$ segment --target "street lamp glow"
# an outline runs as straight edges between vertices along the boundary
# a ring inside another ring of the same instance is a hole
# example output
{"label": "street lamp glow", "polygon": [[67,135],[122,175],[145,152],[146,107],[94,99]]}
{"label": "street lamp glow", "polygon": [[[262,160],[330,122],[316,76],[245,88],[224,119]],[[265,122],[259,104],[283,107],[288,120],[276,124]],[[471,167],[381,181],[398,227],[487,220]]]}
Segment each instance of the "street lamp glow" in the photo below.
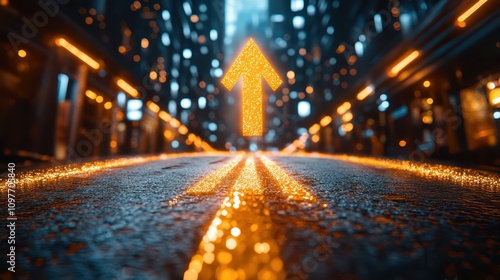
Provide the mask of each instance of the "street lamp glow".
{"label": "street lamp glow", "polygon": [[478,1],[466,11],[457,18],[457,23],[459,27],[463,27],[462,28],[466,26],[465,21],[474,13],[484,4],[489,0],[480,0]]}
{"label": "street lamp glow", "polygon": [[351,108],[351,103],[349,102],[344,102],[342,105],[337,108],[337,113],[340,115],[344,114],[347,111]]}
{"label": "street lamp glow", "polygon": [[352,131],[353,129],[354,128],[352,123],[345,123],[347,124],[343,124],[341,127],[343,131],[348,132]]}
{"label": "street lamp glow", "polygon": [[166,112],[164,111],[160,111],[158,115],[159,115],[160,119],[161,119],[166,122],[168,122],[172,119],[170,115]]}
{"label": "street lamp glow", "polygon": [[27,56],[27,52],[25,50],[21,49],[18,51],[18,56],[22,58],[26,57]]}
{"label": "street lamp glow", "polygon": [[179,134],[184,135],[185,135],[189,132],[187,127],[184,125],[180,125],[182,126],[179,126],[178,130]]}
{"label": "street lamp glow", "polygon": [[357,95],[357,99],[360,101],[364,100],[366,98],[372,94],[374,90],[374,89],[373,85],[369,85],[360,92]]}
{"label": "street lamp glow", "polygon": [[330,116],[326,116],[322,118],[320,122],[320,124],[323,128],[324,127],[328,125],[332,122],[332,118]]}
{"label": "street lamp glow", "polygon": [[342,120],[345,122],[350,122],[353,118],[353,114],[351,112],[347,112],[342,116]]}
{"label": "street lamp glow", "polygon": [[141,41],[141,47],[145,49],[148,48],[149,44],[149,40],[146,38],[142,38]]}
{"label": "street lamp glow", "polygon": [[319,132],[320,128],[321,128],[319,124],[316,124],[312,125],[309,129],[309,134],[314,135],[312,134],[317,134]]}
{"label": "street lamp glow", "polygon": [[133,97],[137,97],[139,96],[139,92],[132,86],[126,82],[122,79],[121,78],[116,81],[118,82],[116,82],[119,87]]}
{"label": "street lamp glow", "polygon": [[67,50],[81,60],[92,68],[96,70],[100,68],[100,64],[95,60],[85,53],[73,45],[63,38],[57,38],[55,42],[57,46],[58,46],[62,47]]}
{"label": "street lamp glow", "polygon": [[93,99],[95,99],[97,96],[98,95],[94,92],[90,90],[86,90],[85,94],[88,98]]}
{"label": "street lamp glow", "polygon": [[492,102],[493,105],[496,105],[500,103],[500,97],[497,97],[493,99]]}
{"label": "street lamp glow", "polygon": [[112,102],[109,101],[104,104],[104,108],[107,110],[110,110],[111,109],[113,105],[112,106]]}
{"label": "street lamp glow", "polygon": [[500,88],[495,88],[489,92],[489,98],[491,105],[495,106],[499,104],[500,104]]}
{"label": "street lamp glow", "polygon": [[390,70],[389,75],[389,76],[394,77],[403,69],[413,61],[420,55],[420,52],[416,50],[415,50],[399,62]]}
{"label": "street lamp glow", "polygon": [[170,123],[170,124],[173,128],[177,128],[182,124],[179,122],[180,121],[174,118],[172,118],[169,123]]}
{"label": "street lamp glow", "polygon": [[147,106],[152,112],[157,113],[160,111],[160,107],[155,103],[151,101],[148,101],[147,104]]}

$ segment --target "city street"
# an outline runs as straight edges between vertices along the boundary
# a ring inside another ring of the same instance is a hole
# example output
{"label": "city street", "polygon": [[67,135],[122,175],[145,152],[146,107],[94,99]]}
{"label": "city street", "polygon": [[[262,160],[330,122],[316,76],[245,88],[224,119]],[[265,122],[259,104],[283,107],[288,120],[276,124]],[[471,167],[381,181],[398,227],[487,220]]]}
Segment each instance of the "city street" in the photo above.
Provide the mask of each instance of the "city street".
{"label": "city street", "polygon": [[0,0],[0,215],[3,221],[0,227],[1,280],[27,279],[130,280],[134,279],[301,280],[407,280],[500,280],[500,36],[500,1],[484,0],[285,0],[175,0],[50,0],[28,1]]}
{"label": "city street", "polygon": [[[2,269],[0,279],[214,279],[316,279],[500,279],[500,214],[499,175],[487,172],[394,160],[313,154],[298,154],[294,156],[254,153],[206,153],[112,160],[50,169],[19,172],[16,198],[16,275]],[[8,251],[6,226],[2,226],[2,252]],[[0,209],[5,217],[6,200],[0,200]],[[6,196],[6,187],[2,184],[2,196]]]}

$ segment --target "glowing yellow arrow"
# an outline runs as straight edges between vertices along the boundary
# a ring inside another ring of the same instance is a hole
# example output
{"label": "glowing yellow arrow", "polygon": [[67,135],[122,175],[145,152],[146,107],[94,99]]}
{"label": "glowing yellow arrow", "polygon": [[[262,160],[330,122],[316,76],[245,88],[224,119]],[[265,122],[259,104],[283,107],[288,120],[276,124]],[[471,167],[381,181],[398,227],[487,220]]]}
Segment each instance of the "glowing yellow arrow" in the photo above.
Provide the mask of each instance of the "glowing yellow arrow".
{"label": "glowing yellow arrow", "polygon": [[228,90],[232,89],[241,76],[242,79],[242,126],[243,136],[262,136],[263,132],[263,117],[262,76],[268,83],[274,92],[283,82],[266,58],[260,50],[254,41],[250,38],[240,54],[237,57],[221,82]]}

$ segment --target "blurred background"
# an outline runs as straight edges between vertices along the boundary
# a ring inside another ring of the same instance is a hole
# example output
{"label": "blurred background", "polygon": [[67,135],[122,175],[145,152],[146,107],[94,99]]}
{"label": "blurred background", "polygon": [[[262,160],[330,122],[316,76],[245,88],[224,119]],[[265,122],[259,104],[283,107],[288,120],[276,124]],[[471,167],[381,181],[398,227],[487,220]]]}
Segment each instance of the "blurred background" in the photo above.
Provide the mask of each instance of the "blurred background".
{"label": "blurred background", "polygon": [[[329,0],[218,0],[212,1],[178,0],[42,0],[38,1],[0,0],[0,161],[33,162],[74,162],[88,159],[128,155],[202,151],[269,150],[273,151],[341,153],[402,158],[418,161],[446,160],[500,167],[500,11],[498,1],[392,0],[365,1]],[[219,82],[249,37],[253,37],[284,81],[283,85],[274,93],[264,81],[265,134],[258,138],[241,137],[241,87],[228,91]]]}

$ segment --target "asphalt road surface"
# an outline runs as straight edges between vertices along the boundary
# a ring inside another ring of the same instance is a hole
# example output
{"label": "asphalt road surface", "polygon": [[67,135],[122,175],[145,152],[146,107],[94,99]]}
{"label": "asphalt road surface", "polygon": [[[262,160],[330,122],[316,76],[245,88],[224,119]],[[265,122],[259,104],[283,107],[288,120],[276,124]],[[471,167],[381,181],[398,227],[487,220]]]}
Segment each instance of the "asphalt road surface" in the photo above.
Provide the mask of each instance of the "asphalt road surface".
{"label": "asphalt road surface", "polygon": [[4,266],[0,274],[2,279],[286,279],[500,279],[500,214],[499,175],[495,174],[427,165],[410,166],[406,163],[359,159],[354,157],[253,155],[249,154],[202,154],[106,163],[99,162],[73,167],[18,173],[20,180],[16,187],[15,274],[7,270],[8,236],[7,188],[1,187],[0,212],[5,219],[1,232],[1,252]]}

